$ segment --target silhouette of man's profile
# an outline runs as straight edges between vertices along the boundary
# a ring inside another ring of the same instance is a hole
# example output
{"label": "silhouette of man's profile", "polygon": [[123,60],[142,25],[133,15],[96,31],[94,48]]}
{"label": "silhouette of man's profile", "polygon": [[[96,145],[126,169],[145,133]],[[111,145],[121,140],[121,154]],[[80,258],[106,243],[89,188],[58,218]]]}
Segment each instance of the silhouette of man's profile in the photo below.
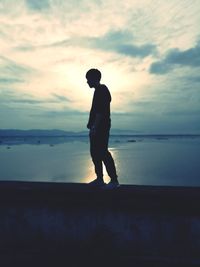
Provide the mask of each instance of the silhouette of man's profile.
{"label": "silhouette of man's profile", "polygon": [[119,186],[115,165],[111,154],[108,150],[109,134],[111,126],[110,109],[111,95],[108,89],[105,85],[100,83],[101,77],[101,72],[97,69],[90,69],[86,74],[87,84],[88,82],[89,87],[95,89],[87,127],[91,131],[89,132],[90,142],[90,152],[95,169],[96,179],[91,182],[90,181],[90,185],[100,186],[104,185],[103,174],[103,162],[107,172],[111,180],[106,186],[108,188],[114,188]]}

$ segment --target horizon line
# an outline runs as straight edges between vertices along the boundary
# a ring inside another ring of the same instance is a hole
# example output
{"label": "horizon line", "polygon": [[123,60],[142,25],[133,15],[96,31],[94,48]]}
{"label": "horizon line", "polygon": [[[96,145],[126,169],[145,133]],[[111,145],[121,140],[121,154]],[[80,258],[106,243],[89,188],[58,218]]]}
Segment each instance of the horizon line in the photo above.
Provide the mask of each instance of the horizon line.
{"label": "horizon line", "polygon": [[[191,136],[200,136],[200,133],[162,133],[156,132],[148,133],[136,131],[128,129],[119,129],[115,128],[110,131],[110,135],[123,135],[146,136],[156,135],[169,136]],[[77,131],[71,130],[53,129],[25,129],[7,128],[3,128],[5,129],[0,129],[0,132],[9,131],[20,131],[24,132],[35,131],[46,131],[50,132],[57,131],[74,134],[81,134],[89,132],[89,130],[87,131],[88,130]],[[52,135],[56,137],[63,136],[62,134],[58,135]],[[115,133],[112,131],[119,131],[119,133]],[[124,133],[126,132],[131,132],[129,133]],[[48,136],[52,136],[50,135],[48,135]]]}

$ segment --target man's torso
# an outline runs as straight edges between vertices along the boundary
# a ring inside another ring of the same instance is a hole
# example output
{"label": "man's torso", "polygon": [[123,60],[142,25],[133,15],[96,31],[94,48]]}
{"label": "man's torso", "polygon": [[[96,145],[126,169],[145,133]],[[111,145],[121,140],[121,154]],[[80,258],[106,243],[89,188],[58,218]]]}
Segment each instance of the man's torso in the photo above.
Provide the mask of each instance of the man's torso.
{"label": "man's torso", "polygon": [[92,126],[94,123],[96,115],[99,114],[101,115],[101,120],[99,126],[99,128],[106,127],[110,127],[111,120],[110,117],[110,107],[111,97],[110,93],[108,89],[105,85],[100,85],[97,89],[96,87],[93,97],[92,106],[90,112],[89,124]]}

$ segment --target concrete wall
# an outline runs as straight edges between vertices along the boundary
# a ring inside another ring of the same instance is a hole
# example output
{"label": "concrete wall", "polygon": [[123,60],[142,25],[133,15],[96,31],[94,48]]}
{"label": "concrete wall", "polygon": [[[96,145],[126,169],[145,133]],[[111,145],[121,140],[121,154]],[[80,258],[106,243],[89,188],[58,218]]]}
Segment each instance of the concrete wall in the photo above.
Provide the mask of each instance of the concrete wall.
{"label": "concrete wall", "polygon": [[136,262],[142,266],[152,263],[156,266],[180,266],[200,266],[200,188],[159,187],[137,186],[122,186],[118,189],[110,191],[92,188],[84,184],[27,183],[15,182],[0,182],[0,258],[4,263],[23,260],[26,258],[30,262],[34,255],[48,255],[49,260],[53,254],[55,260],[58,254],[59,257],[93,259],[101,255],[112,258],[114,254],[118,262]]}

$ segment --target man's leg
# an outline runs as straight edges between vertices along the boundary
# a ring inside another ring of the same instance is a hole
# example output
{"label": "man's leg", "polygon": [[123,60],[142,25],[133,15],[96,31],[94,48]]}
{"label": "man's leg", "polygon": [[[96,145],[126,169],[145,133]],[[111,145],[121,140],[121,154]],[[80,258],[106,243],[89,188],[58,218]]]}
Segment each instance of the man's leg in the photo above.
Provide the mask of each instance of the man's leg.
{"label": "man's leg", "polygon": [[101,134],[101,140],[102,158],[103,162],[106,168],[108,174],[111,179],[112,182],[117,182],[117,176],[115,164],[113,158],[111,154],[108,150],[109,134],[109,129],[107,129],[102,133]]}
{"label": "man's leg", "polygon": [[112,182],[117,182],[118,180],[117,181],[117,176],[115,164],[113,159],[111,153],[107,150],[104,157],[103,161],[106,168],[107,172],[110,177]]}
{"label": "man's leg", "polygon": [[103,170],[102,161],[97,158],[93,157],[92,160],[94,164],[96,176],[97,176],[97,179],[99,179],[103,180]]}
{"label": "man's leg", "polygon": [[98,136],[91,136],[90,134],[90,152],[92,159],[92,160],[94,164],[95,172],[98,180],[102,180],[103,182],[103,168],[102,161],[100,153],[100,147],[101,149],[100,143],[97,137]]}

